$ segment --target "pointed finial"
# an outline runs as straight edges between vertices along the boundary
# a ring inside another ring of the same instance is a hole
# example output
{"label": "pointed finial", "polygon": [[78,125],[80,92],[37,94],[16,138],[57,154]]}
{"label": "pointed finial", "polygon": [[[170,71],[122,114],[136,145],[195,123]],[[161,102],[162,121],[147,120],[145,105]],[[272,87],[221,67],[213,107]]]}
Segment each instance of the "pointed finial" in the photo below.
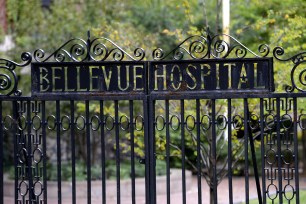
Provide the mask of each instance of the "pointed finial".
{"label": "pointed finial", "polygon": [[87,59],[89,62],[91,58],[90,55],[91,44],[90,37],[90,30],[88,30],[87,33],[87,38],[88,36],[87,43]]}
{"label": "pointed finial", "polygon": [[88,39],[90,39],[90,29],[89,31],[88,29],[87,34]]}

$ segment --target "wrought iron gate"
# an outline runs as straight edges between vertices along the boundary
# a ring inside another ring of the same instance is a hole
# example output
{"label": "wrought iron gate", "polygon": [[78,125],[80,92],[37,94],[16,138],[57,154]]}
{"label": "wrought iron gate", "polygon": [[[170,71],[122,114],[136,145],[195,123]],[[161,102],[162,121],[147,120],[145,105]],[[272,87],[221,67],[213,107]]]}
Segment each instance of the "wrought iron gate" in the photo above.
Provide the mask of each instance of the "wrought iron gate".
{"label": "wrought iron gate", "polygon": [[[302,122],[306,116],[302,111],[304,98],[305,72],[302,68],[305,53],[301,53],[287,59],[281,59],[285,51],[279,47],[274,48],[272,57],[268,57],[271,49],[266,45],[260,45],[258,55],[232,37],[230,45],[222,39],[223,35],[214,36],[193,36],[186,39],[170,52],[165,53],[159,48],[152,51],[152,56],[146,55],[143,49],[137,47],[132,56],[109,39],[101,38],[83,40],[78,38],[70,40],[53,53],[47,56],[43,50],[37,50],[32,54],[23,52],[21,64],[5,59],[1,59],[0,88],[2,92],[0,100],[0,184],[0,200],[2,204],[10,198],[16,203],[75,203],[79,202],[96,203],[178,203],[218,203],[224,196],[229,203],[235,202],[234,196],[241,193],[233,183],[237,175],[243,175],[243,200],[247,203],[255,197],[249,193],[256,187],[256,198],[260,204],[270,200],[274,203],[299,203],[298,133],[305,128]],[[293,62],[291,73],[291,84],[285,88],[285,93],[274,92],[273,69],[273,59],[279,61]],[[32,92],[30,96],[22,96],[19,85],[22,80],[18,69],[31,65]],[[227,182],[228,194],[219,193],[218,185],[223,180]],[[174,171],[179,172],[179,182],[174,182]],[[144,174],[142,182],[136,179],[137,174]],[[86,180],[85,188],[78,182],[82,178]],[[129,185],[123,178],[124,173],[128,174]],[[78,170],[80,166],[84,168],[80,177]],[[164,174],[164,183],[160,180],[159,174]],[[68,189],[64,181],[68,178],[70,182]],[[52,185],[56,187],[56,191],[50,189]],[[86,199],[79,198],[82,193]]]}

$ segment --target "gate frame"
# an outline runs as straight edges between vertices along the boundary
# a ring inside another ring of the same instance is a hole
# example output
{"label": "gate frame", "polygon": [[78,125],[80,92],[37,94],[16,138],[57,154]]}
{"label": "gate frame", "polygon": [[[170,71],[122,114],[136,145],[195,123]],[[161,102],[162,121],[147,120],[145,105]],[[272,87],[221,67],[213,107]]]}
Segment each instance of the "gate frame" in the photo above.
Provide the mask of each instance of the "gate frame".
{"label": "gate frame", "polygon": [[[11,74],[0,74],[0,91],[6,92],[0,96],[0,129],[0,148],[3,151],[3,130],[2,101],[13,101],[13,106],[14,118],[18,118],[18,110],[17,101],[22,101],[26,103],[27,110],[30,110],[31,101],[45,101],[54,99],[59,100],[63,99],[74,100],[82,99],[83,96],[50,96],[46,95],[23,97],[21,92],[18,88],[18,74],[14,71],[17,67],[22,68],[36,62],[45,63],[49,61],[62,62],[67,62],[71,61],[77,63],[96,61],[101,62],[110,61],[123,62],[127,59],[136,62],[146,62],[145,76],[147,80],[149,74],[150,62],[166,61],[170,58],[176,62],[184,61],[187,57],[192,60],[213,59],[220,60],[235,54],[237,59],[244,59],[247,55],[251,55],[257,58],[266,58],[272,53],[274,59],[283,62],[293,61],[293,65],[290,76],[291,78],[291,84],[286,86],[285,93],[260,92],[256,93],[248,92],[239,93],[235,92],[230,92],[226,93],[218,92],[205,93],[204,97],[201,92],[186,96],[182,99],[197,99],[201,96],[201,99],[228,99],[230,100],[235,98],[244,99],[247,107],[247,98],[259,98],[261,107],[264,105],[263,98],[275,98],[278,109],[277,120],[278,124],[277,129],[280,130],[280,98],[293,98],[293,109],[294,132],[297,133],[297,124],[298,120],[297,113],[297,98],[306,96],[304,89],[300,87],[298,83],[304,85],[302,76],[304,69],[300,74],[299,81],[295,80],[296,71],[299,66],[305,62],[306,52],[302,52],[291,57],[287,58],[283,58],[285,52],[283,48],[279,47],[275,47],[272,52],[268,45],[264,44],[260,45],[258,49],[259,54],[252,51],[233,37],[225,34],[220,34],[213,36],[190,36],[179,44],[171,51],[166,53],[160,48],[154,49],[151,54],[152,61],[143,60],[148,57],[143,48],[135,48],[133,55],[131,55],[112,41],[106,38],[96,38],[91,40],[89,31],[87,40],[76,38],[69,40],[51,54],[47,56],[43,50],[39,49],[34,51],[33,55],[28,52],[22,53],[21,57],[22,63],[17,63],[7,59],[0,59],[0,68]],[[154,124],[150,120],[154,121],[155,116],[148,113],[154,113],[154,101],[160,99],[164,100],[181,99],[183,95],[168,95],[158,96],[150,93],[150,89],[148,84],[146,84],[144,95],[135,98],[143,100],[144,107],[145,135],[146,154],[144,160],[146,168],[146,203],[156,203],[155,182],[155,151],[154,142]],[[108,99],[120,100],[115,95],[111,96],[90,96],[85,100],[97,99],[101,100]],[[294,139],[295,170],[298,170],[298,151],[297,138]],[[3,152],[0,155],[0,186],[3,186]],[[295,172],[296,194],[297,203],[299,203],[299,175]],[[231,45],[221,39],[225,36],[231,39]],[[262,127],[264,122],[263,113],[263,108],[261,108],[261,122]],[[33,184],[33,180],[29,177],[29,189],[32,189]],[[0,190],[0,198],[3,204],[3,190]],[[15,189],[18,188],[18,178],[15,178]],[[31,127],[30,123],[27,132],[31,136]],[[15,196],[15,202],[17,202],[18,195],[16,189]],[[217,191],[215,191],[214,198],[216,203],[217,195]],[[282,182],[282,175],[280,174],[278,180]],[[107,49],[106,44],[110,45],[112,49]],[[16,166],[15,168],[15,177],[18,174]],[[45,124],[43,123],[43,132],[45,133]],[[266,195],[267,189],[261,190]],[[30,157],[28,157],[29,163],[32,163]],[[45,110],[42,114],[45,119]],[[17,161],[16,152],[15,154],[15,162]],[[30,111],[27,116],[31,118]],[[245,118],[249,114],[245,112]],[[265,173],[263,167],[261,172]],[[104,40],[105,44],[99,41]],[[29,143],[32,138],[29,136]],[[100,52],[102,48],[105,52]],[[278,160],[282,159],[278,156]],[[265,195],[263,201],[265,203]]]}

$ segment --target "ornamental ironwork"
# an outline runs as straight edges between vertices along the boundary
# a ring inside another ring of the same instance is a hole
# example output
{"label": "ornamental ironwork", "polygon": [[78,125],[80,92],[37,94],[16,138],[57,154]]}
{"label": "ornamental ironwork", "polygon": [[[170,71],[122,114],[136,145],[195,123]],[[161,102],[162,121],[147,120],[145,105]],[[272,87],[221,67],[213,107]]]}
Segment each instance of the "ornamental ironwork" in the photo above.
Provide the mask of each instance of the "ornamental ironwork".
{"label": "ornamental ironwork", "polygon": [[[172,196],[171,167],[172,159],[179,162],[182,204],[188,203],[187,182],[187,168],[193,168],[197,182],[197,195],[191,196],[200,203],[205,199],[202,193],[202,180],[208,184],[212,203],[218,203],[218,184],[224,179],[228,180],[228,201],[233,204],[233,181],[234,169],[238,164],[243,166],[245,197],[247,203],[250,199],[250,171],[254,172],[258,203],[265,203],[269,200],[276,203],[284,203],[299,202],[298,130],[305,130],[306,114],[302,112],[306,88],[305,51],[290,57],[285,57],[285,50],[280,47],[271,48],[265,44],[260,45],[257,51],[253,51],[233,37],[228,35],[191,36],[181,42],[170,51],[164,51],[161,47],[149,51],[139,47],[130,53],[109,39],[101,37],[92,39],[89,32],[87,39],[75,38],[69,40],[54,51],[48,53],[39,48],[31,54],[27,52],[22,54],[20,63],[5,59],[0,60],[0,186],[4,186],[4,140],[10,138],[14,151],[9,151],[14,167],[14,199],[16,203],[46,203],[48,199],[48,171],[47,167],[49,146],[47,139],[52,139],[56,150],[51,162],[56,163],[57,202],[65,201],[66,191],[62,189],[62,170],[64,157],[71,162],[71,180],[69,190],[72,203],[77,203],[76,153],[83,152],[86,179],[86,193],[87,203],[91,203],[93,196],[101,194],[102,203],[106,203],[111,188],[106,181],[107,173],[113,173],[116,180],[114,189],[116,202],[120,203],[122,198],[121,165],[127,157],[130,167],[131,193],[131,202],[136,203],[138,192],[136,182],[136,161],[143,165],[145,178],[141,189],[144,191],[146,204],[158,204],[157,171],[156,167],[158,159],[165,161],[165,196],[169,204]],[[286,93],[275,93],[273,61],[292,63],[290,71],[290,83],[285,88]],[[19,73],[20,68],[31,66],[31,96],[22,96]],[[92,162],[98,154],[102,174],[97,177],[101,180],[100,193],[92,194]],[[112,151],[111,157],[115,160],[115,171],[106,172],[107,152]],[[226,152],[221,159],[225,159],[225,163],[220,163],[219,150]],[[0,191],[0,203],[4,203],[4,192],[3,187]],[[261,158],[261,169],[257,164],[258,153]],[[66,154],[61,153],[64,145],[68,146]],[[218,143],[222,138],[225,143],[221,145]],[[76,143],[82,137],[78,148]],[[99,149],[99,153],[95,154],[94,149]],[[227,149],[221,149],[226,143]]]}

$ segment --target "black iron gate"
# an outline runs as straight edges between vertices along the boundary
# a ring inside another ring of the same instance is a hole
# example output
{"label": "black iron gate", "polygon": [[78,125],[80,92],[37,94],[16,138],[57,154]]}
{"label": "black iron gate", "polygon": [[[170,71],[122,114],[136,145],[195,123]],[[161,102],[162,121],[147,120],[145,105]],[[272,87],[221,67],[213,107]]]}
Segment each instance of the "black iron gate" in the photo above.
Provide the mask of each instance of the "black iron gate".
{"label": "black iron gate", "polygon": [[[305,94],[302,88],[305,84],[304,52],[285,60],[280,58],[284,53],[283,48],[275,47],[271,59],[269,46],[263,44],[259,48],[259,54],[254,53],[232,37],[230,44],[221,39],[224,35],[211,36],[191,36],[166,55],[160,47],[152,52],[152,60],[146,60],[145,50],[137,48],[132,56],[107,38],[97,38],[92,40],[72,39],[48,56],[41,50],[21,55],[24,63],[20,64],[1,58],[0,88],[2,92],[0,100],[0,187],[0,202],[31,203],[188,203],[220,203],[247,202],[255,198],[260,203],[299,203],[298,133],[305,128],[302,122],[306,116],[302,111]],[[273,69],[273,59],[280,61],[292,61],[291,84],[286,87],[285,93],[274,92]],[[19,72],[18,68],[31,65],[32,96],[21,96]]]}

